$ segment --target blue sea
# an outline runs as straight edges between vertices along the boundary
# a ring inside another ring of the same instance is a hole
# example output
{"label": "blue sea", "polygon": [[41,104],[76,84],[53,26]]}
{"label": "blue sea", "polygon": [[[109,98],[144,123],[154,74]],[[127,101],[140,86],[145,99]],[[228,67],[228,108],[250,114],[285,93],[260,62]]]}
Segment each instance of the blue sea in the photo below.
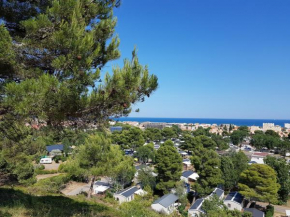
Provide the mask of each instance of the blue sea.
{"label": "blue sea", "polygon": [[123,118],[118,118],[114,120],[125,121],[148,122],[155,122],[176,123],[186,123],[213,124],[218,124],[216,125],[225,124],[233,124],[239,126],[245,125],[248,126],[262,126],[264,122],[265,123],[274,123],[275,125],[279,125],[283,127],[285,123],[290,123],[290,120],[272,119],[224,119],[204,118],[160,118],[140,117],[121,117]]}

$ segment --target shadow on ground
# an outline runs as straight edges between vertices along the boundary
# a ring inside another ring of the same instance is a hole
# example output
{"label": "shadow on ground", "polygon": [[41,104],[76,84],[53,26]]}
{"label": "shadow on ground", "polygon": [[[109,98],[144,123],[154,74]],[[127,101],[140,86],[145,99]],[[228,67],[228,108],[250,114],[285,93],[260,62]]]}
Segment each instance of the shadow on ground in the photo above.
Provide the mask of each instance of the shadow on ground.
{"label": "shadow on ground", "polygon": [[[25,208],[25,215],[29,216],[38,217],[38,216],[45,217],[61,217],[84,216],[112,216],[106,206],[98,204],[90,204],[86,202],[77,201],[73,199],[67,197],[61,196],[36,196],[25,193],[19,190],[3,188],[0,188],[0,208],[4,207],[8,208],[8,213],[5,214],[5,216],[13,216],[13,209],[20,208]],[[9,211],[11,209],[12,213]]]}

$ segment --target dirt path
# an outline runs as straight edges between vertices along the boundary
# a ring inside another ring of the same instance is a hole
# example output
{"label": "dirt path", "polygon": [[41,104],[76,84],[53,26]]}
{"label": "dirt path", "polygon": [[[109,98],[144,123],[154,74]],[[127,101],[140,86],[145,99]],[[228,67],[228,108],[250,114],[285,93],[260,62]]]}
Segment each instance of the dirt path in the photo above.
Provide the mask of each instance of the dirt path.
{"label": "dirt path", "polygon": [[61,174],[63,173],[55,173],[53,174],[49,174],[37,175],[36,178],[38,182],[39,180],[48,178],[60,175]]}
{"label": "dirt path", "polygon": [[[282,213],[285,217],[286,211],[286,210],[290,210],[290,208],[286,206],[273,205],[275,208],[275,213],[280,213],[278,214]],[[261,206],[265,207],[269,204],[267,203],[257,202],[257,205],[261,205]],[[279,214],[278,216],[280,216]]]}
{"label": "dirt path", "polygon": [[66,188],[61,191],[64,195],[70,195],[70,196],[79,194],[80,193],[83,191],[88,191],[90,186],[90,184],[86,183],[75,182],[73,181],[68,184],[67,184]]}

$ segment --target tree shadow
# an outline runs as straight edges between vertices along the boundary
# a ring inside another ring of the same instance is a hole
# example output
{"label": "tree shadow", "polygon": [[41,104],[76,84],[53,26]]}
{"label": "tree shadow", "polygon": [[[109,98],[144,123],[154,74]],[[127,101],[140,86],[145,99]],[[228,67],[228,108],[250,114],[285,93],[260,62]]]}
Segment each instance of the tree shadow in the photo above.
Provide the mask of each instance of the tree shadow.
{"label": "tree shadow", "polygon": [[27,212],[27,216],[38,217],[36,216],[47,217],[60,217],[83,216],[112,216],[106,211],[109,211],[108,207],[100,204],[90,204],[86,202],[82,202],[74,200],[70,198],[62,196],[36,196],[25,193],[19,190],[3,188],[0,188],[0,207],[7,207],[13,211],[13,208],[24,207]]}

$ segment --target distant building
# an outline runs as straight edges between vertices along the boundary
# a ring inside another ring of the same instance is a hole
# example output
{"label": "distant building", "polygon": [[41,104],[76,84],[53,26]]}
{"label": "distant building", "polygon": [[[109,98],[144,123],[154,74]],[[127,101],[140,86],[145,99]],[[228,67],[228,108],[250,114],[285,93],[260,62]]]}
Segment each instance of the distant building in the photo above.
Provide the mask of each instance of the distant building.
{"label": "distant building", "polygon": [[151,208],[157,212],[161,213],[170,214],[175,210],[175,203],[178,199],[178,197],[176,195],[172,194],[166,194],[152,203]]}
{"label": "distant building", "polygon": [[258,126],[251,126],[250,129],[250,133],[253,134],[255,133],[255,131],[263,130]]}
{"label": "distant building", "polygon": [[284,126],[286,129],[290,129],[290,123],[285,123]]}
{"label": "distant building", "polygon": [[120,126],[114,126],[109,128],[111,129],[110,130],[112,133],[116,131],[122,131],[122,127]]}
{"label": "distant building", "polygon": [[276,125],[276,127],[274,123],[263,123],[263,131],[272,130],[276,132],[281,132],[282,128],[281,130],[281,126]]}
{"label": "distant building", "polygon": [[149,128],[153,128],[162,129],[166,127],[167,125],[166,123],[152,122],[144,122],[143,125],[145,129]]}
{"label": "distant building", "polygon": [[243,209],[244,205],[244,198],[240,193],[236,192],[230,192],[227,196],[224,201],[224,203],[227,207],[230,210],[234,210],[236,209],[240,211]]}

